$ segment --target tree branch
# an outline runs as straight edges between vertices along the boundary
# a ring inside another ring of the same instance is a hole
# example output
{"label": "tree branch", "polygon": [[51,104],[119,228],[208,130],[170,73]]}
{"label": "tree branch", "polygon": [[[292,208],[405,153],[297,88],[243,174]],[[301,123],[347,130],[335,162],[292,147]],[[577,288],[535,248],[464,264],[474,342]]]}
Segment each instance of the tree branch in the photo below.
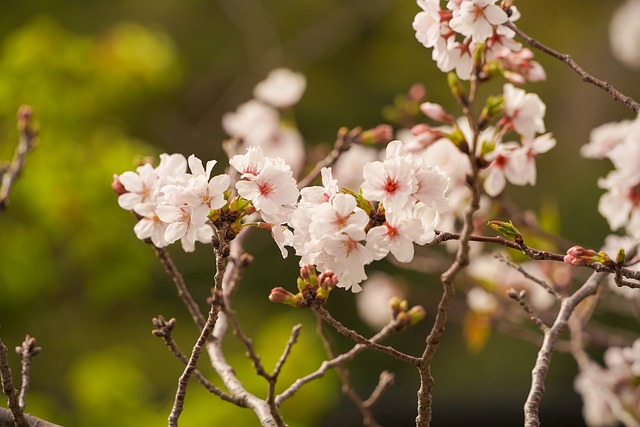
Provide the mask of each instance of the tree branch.
{"label": "tree branch", "polygon": [[606,276],[602,273],[594,272],[584,284],[572,295],[563,300],[556,319],[551,327],[545,332],[542,346],[539,350],[535,365],[532,371],[532,382],[529,394],[524,406],[525,422],[525,427],[539,427],[540,423],[539,414],[539,406],[545,390],[544,382],[551,363],[551,358],[555,350],[555,346],[561,334],[567,327],[570,316],[574,311],[578,304],[590,296],[595,294],[599,286]]}
{"label": "tree branch", "polygon": [[20,135],[18,144],[12,162],[2,169],[0,173],[1,182],[0,183],[0,212],[4,211],[9,205],[9,196],[15,182],[20,175],[26,163],[26,156],[36,145],[37,132],[33,128],[31,124],[32,111],[30,106],[21,106],[18,111],[18,128]]}
{"label": "tree branch", "polygon": [[166,271],[172,279],[176,287],[179,296],[187,308],[194,322],[200,331],[204,328],[206,322],[200,308],[193,298],[188,289],[182,275],[175,265],[168,251],[164,248],[159,248],[154,245],[155,253],[162,263]]}
{"label": "tree branch", "polygon": [[589,83],[605,91],[611,95],[613,99],[622,103],[628,108],[635,112],[640,111],[640,104],[632,98],[620,92],[611,84],[595,77],[589,73],[572,59],[570,55],[561,53],[545,45],[528,35],[511,22],[507,21],[504,25],[512,30],[530,46],[539,50],[559,60],[567,65],[581,77],[584,82]]}
{"label": "tree branch", "polygon": [[19,391],[15,388],[12,377],[12,373],[8,363],[8,349],[4,343],[0,338],[0,377],[2,381],[2,385],[3,393],[7,396],[9,409],[17,427],[29,427],[29,423],[26,418],[22,408],[19,403]]}
{"label": "tree branch", "polygon": [[[352,349],[330,360],[324,361],[317,370],[304,377],[298,379],[288,388],[276,397],[276,405],[281,405],[283,401],[291,397],[304,385],[314,380],[323,376],[329,369],[340,366],[348,361],[352,360],[363,351],[372,348],[365,344],[360,343],[355,345]],[[377,343],[383,340],[393,332],[399,330],[400,322],[394,319],[389,323],[378,333],[367,341],[371,343]]]}

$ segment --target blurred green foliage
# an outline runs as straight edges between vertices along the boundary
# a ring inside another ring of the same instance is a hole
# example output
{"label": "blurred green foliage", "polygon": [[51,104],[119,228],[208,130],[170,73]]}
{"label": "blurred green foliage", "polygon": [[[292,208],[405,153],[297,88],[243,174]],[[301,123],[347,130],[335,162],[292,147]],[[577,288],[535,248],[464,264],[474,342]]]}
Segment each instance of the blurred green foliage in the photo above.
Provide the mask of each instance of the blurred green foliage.
{"label": "blurred green foliage", "polygon": [[[4,4],[0,24],[0,159],[10,159],[17,140],[15,113],[21,103],[33,106],[41,138],[12,194],[10,208],[0,216],[0,334],[11,348],[28,333],[37,337],[44,350],[34,361],[28,411],[67,426],[155,426],[165,424],[182,367],[150,333],[150,318],[160,313],[178,318],[177,338],[185,350],[191,347],[196,334],[170,283],[149,248],[132,233],[134,218],[119,208],[109,187],[112,175],[133,168],[136,157],[167,151],[222,159],[220,145],[224,137],[219,125],[221,115],[249,99],[253,85],[273,67],[287,65],[308,75],[308,90],[295,114],[310,147],[330,144],[339,125],[372,127],[381,121],[380,109],[415,82],[425,83],[431,100],[452,105],[442,75],[435,70],[428,52],[414,40],[411,22],[418,9],[414,2],[375,1],[195,0],[181,2],[136,0],[73,2],[46,0]],[[509,193],[527,208],[543,210],[550,228],[587,246],[597,246],[606,232],[606,224],[595,212],[598,195],[594,183],[609,165],[577,158],[578,147],[587,141],[591,127],[631,115],[603,94],[586,86],[563,65],[538,55],[551,78],[534,88],[547,104],[547,128],[558,137],[558,148],[541,159],[538,188],[509,188]],[[458,420],[463,406],[478,420],[474,425],[513,425],[519,422],[535,348],[517,340],[492,335],[485,351],[473,357],[466,352],[459,325],[452,324],[441,354],[435,360],[435,425]],[[278,358],[294,323],[306,325],[282,376],[282,386],[315,369],[324,358],[310,313],[269,304],[266,297],[271,286],[293,284],[296,260],[275,260],[273,243],[262,235],[248,247],[257,262],[247,273],[236,308],[268,369]],[[607,46],[606,27],[612,6],[605,1],[517,2],[523,15],[521,26],[532,35],[571,54],[595,74],[612,81],[631,95],[639,96],[635,75],[613,65]],[[415,414],[416,373],[374,353],[349,365],[358,389],[365,397],[372,389],[382,368],[399,372],[396,385],[375,410],[384,425],[410,425]],[[353,407],[341,397],[335,374],[327,375],[284,404],[283,413],[292,426],[360,424]],[[213,398],[194,382],[190,387],[181,426],[257,425],[253,414]],[[552,368],[549,391],[542,408],[552,413],[571,413],[579,421],[578,398],[570,391],[575,364],[559,355]],[[198,300],[204,304],[214,274],[210,251],[204,246],[191,256],[175,252],[176,260]],[[437,280],[408,273],[412,303],[423,303],[432,314],[440,291]],[[257,377],[239,345],[229,338],[230,360],[249,389],[264,395],[267,385]],[[346,324],[362,327],[354,312],[353,295],[335,292],[330,303]],[[408,351],[420,351],[426,326],[390,340]],[[344,351],[352,344],[336,337],[338,347]]]}

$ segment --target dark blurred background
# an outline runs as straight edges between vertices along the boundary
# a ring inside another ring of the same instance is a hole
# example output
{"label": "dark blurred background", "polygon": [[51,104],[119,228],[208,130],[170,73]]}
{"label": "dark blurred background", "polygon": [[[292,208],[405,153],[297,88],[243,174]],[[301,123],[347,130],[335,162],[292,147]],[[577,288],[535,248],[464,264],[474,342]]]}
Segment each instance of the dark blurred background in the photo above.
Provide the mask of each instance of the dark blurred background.
{"label": "dark blurred background", "polygon": [[[27,333],[35,336],[44,350],[34,361],[27,411],[67,426],[158,426],[166,423],[182,366],[150,332],[152,316],[177,317],[176,338],[187,352],[198,334],[151,248],[134,238],[134,218],[119,208],[110,187],[111,175],[134,168],[136,157],[176,151],[226,163],[220,146],[225,137],[220,124],[221,116],[251,98],[252,87],[274,67],[286,66],[306,74],[309,86],[295,113],[310,153],[331,143],[339,126],[372,127],[382,122],[381,108],[414,83],[425,83],[431,100],[453,107],[442,73],[436,71],[429,52],[415,40],[411,22],[419,9],[413,1],[373,0],[217,0],[126,0],[35,0],[27,2],[4,2],[0,16],[0,159],[10,159],[17,140],[15,113],[21,104],[31,104],[41,131],[41,139],[13,193],[9,209],[0,216],[0,335],[9,348],[19,344]],[[597,180],[611,165],[578,157],[579,147],[588,141],[590,128],[634,115],[599,89],[589,86],[559,61],[537,54],[549,77],[547,82],[525,86],[539,94],[547,106],[546,127],[557,136],[558,147],[539,159],[537,188],[508,188],[506,192],[528,210],[553,205],[559,214],[561,235],[586,247],[599,247],[609,228],[597,212]],[[507,426],[522,424],[522,412],[537,348],[518,339],[492,334],[482,352],[468,352],[455,315],[434,365],[434,425]],[[277,360],[293,324],[304,323],[302,337],[285,369],[283,385],[315,369],[324,358],[311,313],[268,303],[268,291],[277,284],[295,288],[296,259],[274,260],[275,249],[268,235],[256,235],[247,248],[257,260],[248,271],[235,307],[247,332],[253,336],[268,368]],[[515,1],[523,16],[518,25],[527,33],[571,56],[598,77],[613,82],[622,91],[638,99],[637,72],[623,67],[609,54],[608,24],[617,0]],[[374,409],[382,425],[412,425],[415,417],[416,372],[380,354],[369,354],[348,365],[357,389],[367,397],[383,368],[397,372],[397,382]],[[342,395],[334,373],[308,387],[281,409],[291,426],[361,425],[357,412]],[[554,358],[542,407],[543,425],[582,425],[580,399],[571,386],[577,369],[571,358],[561,353]],[[254,414],[217,400],[194,384],[190,385],[181,426],[258,425]],[[201,244],[195,254],[184,254],[178,246],[170,249],[195,296],[204,308],[215,270],[211,249]],[[368,273],[382,268],[404,278],[412,304],[422,304],[433,314],[441,290],[436,276],[405,275],[384,262],[368,267]],[[328,307],[346,324],[372,335],[356,314],[353,294],[336,291]],[[229,337],[227,346],[238,374],[253,391],[266,394],[266,384],[255,377],[241,347]],[[432,315],[424,324],[388,341],[407,351],[420,352]],[[336,337],[337,348],[348,349],[351,344]],[[18,357],[12,354],[14,373],[19,371]]]}

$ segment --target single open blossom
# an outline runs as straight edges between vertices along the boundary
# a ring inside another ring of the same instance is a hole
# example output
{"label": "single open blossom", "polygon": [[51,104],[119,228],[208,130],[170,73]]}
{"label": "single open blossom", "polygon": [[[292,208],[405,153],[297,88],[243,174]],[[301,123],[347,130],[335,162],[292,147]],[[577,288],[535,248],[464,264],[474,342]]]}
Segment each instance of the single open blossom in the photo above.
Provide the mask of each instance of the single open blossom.
{"label": "single open blossom", "polygon": [[543,119],[546,109],[545,105],[537,94],[527,93],[522,89],[516,88],[511,84],[508,83],[504,85],[504,110],[505,118],[524,139],[532,140],[536,133],[545,133],[545,127]]}
{"label": "single open blossom", "polygon": [[258,99],[269,104],[277,108],[287,108],[297,103],[300,99],[306,87],[306,78],[302,73],[298,73],[286,68],[277,68],[270,72],[267,79],[259,83],[254,89],[254,96]]}
{"label": "single open blossom", "polygon": [[601,159],[607,157],[613,148],[624,141],[634,121],[630,120],[624,120],[620,122],[605,123],[593,129],[590,134],[589,143],[582,146],[580,152],[583,157],[590,158]]}
{"label": "single open blossom", "polygon": [[332,169],[326,167],[321,169],[322,182],[323,186],[316,186],[306,187],[300,190],[301,199],[299,203],[300,205],[308,207],[314,207],[323,203],[330,202],[336,195],[339,189],[337,184],[337,180],[332,177]]}
{"label": "single open blossom", "polygon": [[236,186],[239,195],[246,199],[251,200],[256,209],[268,215],[277,215],[283,212],[283,206],[294,204],[297,200],[299,193],[295,180],[290,169],[285,168],[283,164],[268,162],[265,166],[255,178],[248,180],[244,180],[236,182]]}
{"label": "single open blossom", "polygon": [[144,164],[136,169],[136,172],[128,171],[121,174],[118,178],[119,181],[126,191],[118,197],[118,203],[122,209],[133,210],[139,204],[155,200],[157,189],[157,177],[156,172],[151,164]]}
{"label": "single open blossom", "polygon": [[441,35],[440,0],[417,0],[417,4],[423,9],[415,17],[412,25],[416,33],[416,37],[425,47],[430,48],[434,46]]}
{"label": "single open blossom", "polygon": [[414,253],[414,248],[413,243],[422,235],[422,222],[416,218],[408,218],[397,215],[387,214],[385,224],[371,228],[367,234],[367,248],[376,260],[381,259],[391,252],[399,262],[409,262],[413,259]]}
{"label": "single open blossom", "polygon": [[487,194],[492,197],[496,196],[502,192],[506,184],[507,180],[515,184],[522,185],[526,184],[526,178],[522,174],[525,159],[526,155],[522,147],[514,143],[507,143],[499,145],[484,158],[491,163],[486,169],[486,177],[484,183],[484,188]]}
{"label": "single open blossom", "polygon": [[492,34],[494,26],[502,24],[508,21],[508,16],[499,6],[495,5],[496,0],[464,0],[460,3],[459,8],[453,9],[453,17],[449,24],[453,30],[463,35],[472,37],[475,42],[483,42]]}
{"label": "single open blossom", "polygon": [[160,204],[156,209],[156,213],[159,218],[168,225],[164,235],[165,240],[170,244],[180,239],[185,252],[192,252],[195,248],[195,241],[206,243],[210,242],[213,234],[212,228],[206,224],[207,216],[209,212],[209,207],[204,205],[199,206],[195,208],[187,205],[177,206],[169,204]]}
{"label": "single open blossom", "polygon": [[279,132],[280,122],[279,112],[274,108],[256,100],[251,100],[237,107],[236,112],[229,112],[224,114],[222,118],[222,124],[225,132],[231,136],[242,139],[247,146],[262,146]]}
{"label": "single open blossom", "polygon": [[378,161],[372,162],[365,165],[363,171],[363,176],[364,180],[361,187],[363,196],[369,200],[380,201],[384,204],[385,208],[394,209],[400,209],[404,207],[412,200],[411,196],[417,189],[417,180],[413,173],[414,166],[408,160],[406,156],[395,155],[403,149],[401,141],[392,141],[387,148],[387,159],[382,162]]}

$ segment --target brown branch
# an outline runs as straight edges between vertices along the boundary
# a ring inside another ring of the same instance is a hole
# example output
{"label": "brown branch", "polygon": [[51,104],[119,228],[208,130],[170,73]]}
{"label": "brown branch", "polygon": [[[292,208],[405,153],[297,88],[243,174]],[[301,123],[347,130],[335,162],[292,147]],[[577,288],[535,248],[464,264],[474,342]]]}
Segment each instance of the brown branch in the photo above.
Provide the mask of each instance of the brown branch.
{"label": "brown branch", "polygon": [[206,322],[200,308],[193,298],[188,289],[182,275],[175,265],[168,251],[164,248],[160,248],[153,246],[156,254],[162,263],[166,271],[172,279],[175,285],[179,295],[191,315],[194,322],[200,331],[204,328]]}
{"label": "brown branch", "polygon": [[519,292],[512,288],[507,291],[508,296],[516,301],[519,305],[529,316],[540,329],[542,332],[546,332],[549,328],[536,314],[533,310],[527,303],[525,299],[526,295],[526,291],[522,290]]}
{"label": "brown branch", "polygon": [[[259,420],[261,425],[265,427],[274,427],[278,425],[269,405],[266,401],[259,398],[247,391],[237,377],[234,369],[226,360],[222,347],[222,343],[227,330],[227,316],[222,312],[214,329],[211,339],[207,342],[206,347],[212,366],[219,375],[230,394],[245,401],[247,407],[255,413]],[[230,244],[230,260],[222,277],[222,286],[225,303],[225,307],[229,308],[229,293],[238,286],[236,281],[241,275],[241,270],[246,264],[238,261],[245,254],[242,244],[249,229],[245,228],[240,233]]]}
{"label": "brown branch", "polygon": [[[179,348],[172,336],[172,331],[176,323],[175,319],[165,320],[163,316],[160,315],[152,320],[155,328],[152,332],[152,334],[163,339],[164,343],[168,348],[185,366],[188,364],[189,360]],[[226,393],[207,380],[199,370],[195,369],[193,372],[194,377],[211,393],[219,397],[223,400],[233,403],[241,407],[246,407],[246,403],[243,399],[232,396]]]}
{"label": "brown branch", "polygon": [[[321,366],[315,371],[304,377],[298,379],[288,388],[276,397],[276,405],[281,405],[283,401],[293,396],[301,387],[310,382],[323,376],[329,369],[334,368],[354,359],[357,355],[371,347],[366,344],[361,343],[355,345],[351,350],[329,360],[322,362]],[[379,332],[368,340],[369,343],[377,343],[389,336],[392,332],[397,331],[400,326],[400,322],[396,320],[392,320]]]}
{"label": "brown branch", "polygon": [[168,421],[169,427],[177,427],[179,417],[183,409],[188,383],[191,376],[196,368],[197,362],[202,350],[208,342],[217,321],[219,313],[224,305],[224,294],[222,285],[226,267],[226,259],[229,255],[229,246],[226,240],[226,228],[217,231],[217,247],[215,247],[216,265],[216,273],[214,277],[214,284],[213,295],[210,302],[210,310],[205,324],[193,348],[185,369],[179,379],[174,403]]}
{"label": "brown branch", "polygon": [[19,142],[14,155],[12,162],[1,169],[0,176],[1,180],[0,185],[0,212],[4,211],[9,205],[9,196],[14,184],[25,166],[27,154],[35,147],[36,143],[37,133],[33,128],[31,124],[32,111],[30,106],[21,106],[18,111],[18,118]]}
{"label": "brown branch", "polygon": [[0,338],[0,377],[2,381],[2,387],[3,393],[7,396],[9,409],[17,427],[29,427],[29,423],[26,418],[22,408],[19,403],[19,391],[15,388],[12,377],[12,373],[8,363],[8,349],[4,343]]}
{"label": "brown branch", "polygon": [[333,166],[340,156],[350,148],[352,144],[358,143],[363,130],[356,128],[350,131],[345,127],[339,129],[336,140],[332,149],[326,157],[317,163],[312,171],[298,182],[298,188],[302,189],[312,183],[314,179],[320,175],[322,168]]}
{"label": "brown branch", "polygon": [[[470,235],[468,240],[471,241],[496,244],[520,251],[533,260],[543,260],[559,262],[564,262],[564,255],[528,247],[524,242],[518,243],[507,240],[499,236],[494,237],[477,235]],[[462,240],[462,234],[435,230],[436,236],[433,241],[426,245],[431,246],[450,240]],[[595,262],[582,265],[580,267],[587,267],[599,273],[616,273],[616,268],[611,266]],[[640,271],[633,270],[625,267],[619,268],[619,274],[624,277],[640,281]],[[640,285],[633,282],[624,281],[623,286],[634,288],[640,287]]]}
{"label": "brown branch", "polygon": [[211,303],[208,317],[204,327],[194,346],[184,371],[180,377],[178,382],[178,386],[173,407],[169,416],[168,422],[169,427],[177,427],[178,423],[178,419],[183,409],[187,386],[190,378],[196,368],[197,362],[201,352],[209,338],[217,320],[220,309],[220,301],[216,300]]}
{"label": "brown branch", "polygon": [[[351,382],[349,375],[349,371],[342,365],[339,365],[334,368],[342,383],[342,391],[354,404],[361,414],[363,421],[363,425],[367,426],[376,427],[380,426],[375,419],[371,410],[370,407],[375,401],[374,399],[368,406],[356,391]],[[317,327],[318,334],[321,338],[328,356],[333,359],[338,355],[332,344],[325,328],[322,318],[316,313]]]}
{"label": "brown branch", "polygon": [[22,410],[24,410],[26,403],[26,395],[29,389],[31,359],[41,351],[41,347],[36,346],[36,339],[27,335],[21,346],[16,347],[17,354],[21,356],[22,363],[21,376],[22,377],[21,388],[19,398],[19,405]]}
{"label": "brown branch", "polygon": [[584,82],[589,83],[605,91],[611,95],[613,99],[622,103],[628,108],[635,112],[640,111],[640,104],[632,98],[620,92],[611,84],[595,77],[589,73],[572,59],[570,55],[561,53],[543,44],[525,33],[512,22],[508,22],[504,25],[511,29],[530,46],[539,50],[559,60],[567,65],[581,77]]}
{"label": "brown branch", "polygon": [[341,334],[357,343],[365,345],[371,349],[376,350],[389,355],[396,359],[414,366],[418,366],[420,359],[416,357],[399,351],[391,347],[378,344],[366,338],[354,331],[346,327],[340,322],[331,316],[331,315],[322,305],[317,307],[313,307],[313,309],[318,315],[338,332]]}
{"label": "brown branch", "polygon": [[469,145],[468,156],[471,172],[467,177],[467,184],[471,194],[471,199],[464,212],[462,233],[459,237],[460,244],[454,261],[449,268],[440,277],[443,288],[443,292],[438,307],[434,323],[426,339],[426,345],[417,367],[420,375],[420,387],[417,393],[418,400],[417,408],[416,427],[422,427],[429,426],[432,418],[432,396],[431,391],[435,381],[431,373],[431,364],[440,346],[447,322],[451,302],[455,294],[453,282],[457,276],[469,263],[469,243],[473,230],[473,216],[480,206],[480,189],[478,181],[479,168],[476,153],[480,131],[478,127],[473,109],[473,101],[476,96],[478,88],[478,79],[472,79],[470,84],[469,97],[459,94],[456,97],[474,134]]}
{"label": "brown branch", "polygon": [[545,332],[542,346],[539,350],[535,365],[532,371],[532,382],[529,394],[524,406],[525,423],[525,427],[537,427],[540,425],[539,414],[539,408],[545,389],[544,382],[550,366],[552,356],[555,350],[556,343],[562,333],[567,327],[570,316],[574,311],[578,304],[590,296],[595,294],[598,288],[605,277],[603,273],[594,272],[584,284],[572,295],[563,300],[557,316],[552,326]]}
{"label": "brown branch", "polygon": [[525,270],[523,268],[521,265],[514,262],[512,260],[500,253],[494,253],[495,258],[513,268],[523,275],[526,278],[541,286],[543,288],[557,299],[561,299],[562,297],[555,289],[544,281],[532,275]]}
{"label": "brown branch", "polygon": [[[12,413],[9,409],[4,408],[0,407],[0,427],[16,427],[17,425],[14,420]],[[24,415],[29,424],[27,424],[31,427],[63,427],[61,426],[25,413]]]}

